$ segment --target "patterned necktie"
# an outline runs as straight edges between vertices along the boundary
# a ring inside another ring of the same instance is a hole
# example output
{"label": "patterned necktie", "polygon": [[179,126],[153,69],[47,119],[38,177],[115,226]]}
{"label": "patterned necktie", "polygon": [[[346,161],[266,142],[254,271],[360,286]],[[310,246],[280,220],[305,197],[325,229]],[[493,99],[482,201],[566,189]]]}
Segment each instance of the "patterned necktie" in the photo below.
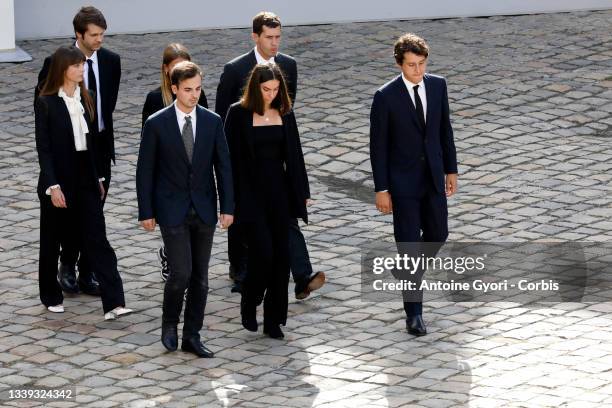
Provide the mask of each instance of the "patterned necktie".
{"label": "patterned necktie", "polygon": [[193,136],[194,138],[192,124],[190,116],[185,116],[185,123],[182,130],[182,137],[187,155],[190,163],[192,162],[192,159],[194,143]]}
{"label": "patterned necktie", "polygon": [[415,105],[419,122],[421,126],[422,130],[425,130],[426,125],[424,111],[421,99],[420,98],[418,91],[419,85],[417,85],[413,87],[415,100]]}

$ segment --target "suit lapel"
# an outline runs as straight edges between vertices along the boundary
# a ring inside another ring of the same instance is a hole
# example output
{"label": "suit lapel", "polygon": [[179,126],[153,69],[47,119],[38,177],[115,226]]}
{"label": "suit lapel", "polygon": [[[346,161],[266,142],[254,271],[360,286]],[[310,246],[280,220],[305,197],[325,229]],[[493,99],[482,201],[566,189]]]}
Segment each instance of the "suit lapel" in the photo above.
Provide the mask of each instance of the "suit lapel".
{"label": "suit lapel", "polygon": [[204,115],[200,106],[196,106],[196,135],[194,143],[194,147],[192,161],[193,166],[195,167],[197,160],[201,156],[201,152],[205,145],[208,137],[208,132],[206,120]]}
{"label": "suit lapel", "polygon": [[170,105],[167,109],[166,118],[166,126],[169,134],[172,139],[174,139],[174,144],[177,148],[179,156],[188,164],[190,163],[188,158],[183,140],[182,141],[181,129],[179,129],[178,121],[174,105]]}
{"label": "suit lapel", "polygon": [[110,81],[109,77],[110,73],[106,68],[108,68],[105,51],[103,48],[100,48],[97,53],[98,61],[99,86],[98,93],[100,93],[102,110],[102,114],[104,115],[106,108],[105,100],[108,96],[105,91],[108,89],[107,85]]}
{"label": "suit lapel", "polygon": [[408,108],[409,115],[417,128],[421,130],[421,126],[417,116],[416,108],[415,107],[405,83],[404,83],[401,73],[396,80],[396,85],[402,103],[400,103]]}
{"label": "suit lapel", "polygon": [[425,115],[426,117],[426,127],[425,131],[427,136],[429,130],[431,127],[431,121],[430,119],[432,115],[432,109],[434,100],[433,89],[432,90],[433,85],[429,79],[428,75],[425,73],[423,80],[424,80],[427,102],[427,111]]}

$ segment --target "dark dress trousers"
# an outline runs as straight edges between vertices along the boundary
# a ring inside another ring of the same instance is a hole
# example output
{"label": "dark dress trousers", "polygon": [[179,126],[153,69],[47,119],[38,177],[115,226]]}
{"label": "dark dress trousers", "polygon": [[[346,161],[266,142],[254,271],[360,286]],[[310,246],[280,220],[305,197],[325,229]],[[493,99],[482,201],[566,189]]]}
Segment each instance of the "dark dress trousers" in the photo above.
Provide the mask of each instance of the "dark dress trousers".
{"label": "dark dress trousers", "polygon": [[[144,127],[144,124],[149,117],[153,114],[162,109],[165,108],[161,90],[161,86],[147,93],[146,99],[142,111],[142,127]],[[198,102],[198,104],[201,106],[208,109],[208,102],[205,94],[203,88]],[[175,100],[175,97],[173,93],[173,100]]]}
{"label": "dark dress trousers", "polygon": [[[431,242],[442,243],[446,241],[448,235],[447,216],[447,205],[445,191],[445,174],[457,173],[456,152],[450,118],[446,83],[443,77],[426,74],[424,80],[427,101],[426,124],[424,129],[418,119],[416,109],[401,75],[386,84],[376,92],[371,109],[370,122],[370,154],[376,192],[388,190],[391,195],[393,207],[394,237],[397,243]],[[404,306],[408,316],[422,314],[422,302],[405,302]],[[432,257],[435,253],[425,254]]]}
{"label": "dark dress trousers", "polygon": [[248,272],[243,287],[242,296],[248,306],[253,307],[264,301],[264,321],[266,325],[285,324],[287,316],[287,289],[289,273],[289,247],[288,243],[289,219],[301,218],[307,223],[306,199],[310,197],[309,185],[303,158],[296,121],[293,112],[283,115],[283,126],[253,126],[253,113],[236,103],[230,107],[225,124],[225,129],[232,158],[236,205],[234,221],[244,229],[249,249]]}
{"label": "dark dress trousers", "polygon": [[[46,306],[61,304],[63,299],[62,291],[56,279],[60,244],[66,243],[79,244],[90,254],[93,261],[89,266],[99,280],[104,312],[108,312],[118,306],[125,306],[122,282],[117,269],[117,260],[115,254],[106,237],[105,223],[99,189],[98,174],[94,159],[97,146],[95,126],[86,113],[86,118],[90,131],[87,135],[87,151],[76,151],[70,115],[63,99],[56,95],[38,97],[35,103],[35,136],[40,168],[37,190],[41,205],[39,276],[40,295],[42,303]],[[58,208],[53,206],[50,196],[46,195],[47,188],[58,183],[66,199],[67,208]]]}
{"label": "dark dress trousers", "polygon": [[195,129],[196,133],[192,159],[188,158],[177,120],[175,106],[171,105],[148,118],[143,129],[137,166],[136,181],[140,220],[155,218],[160,227],[170,268],[170,274],[165,284],[162,320],[162,325],[173,326],[178,325],[185,289],[188,289],[183,338],[198,338],[203,322],[208,289],[208,267],[214,231],[217,220],[217,187],[219,192],[220,213],[234,214],[234,199],[230,158],[221,120],[217,114],[199,106],[195,107],[196,121]]}
{"label": "dark dress trousers", "polygon": [[[115,151],[114,136],[113,113],[116,106],[121,76],[121,63],[119,55],[105,48],[101,48],[97,51],[101,105],[101,113],[96,111],[96,116],[101,114],[106,129],[96,134],[96,154],[95,158],[100,177],[104,177],[103,185],[108,194],[111,177],[111,161],[115,162]],[[62,243],[61,261],[63,264],[74,265],[79,257],[80,248],[66,243]],[[47,57],[38,76],[38,84],[35,90],[35,100],[47,77],[51,62],[51,57]],[[81,276],[89,274],[87,253],[82,253],[79,262],[79,272]],[[98,122],[95,118],[93,126],[98,130]]]}
{"label": "dark dress trousers", "polygon": [[[228,62],[224,67],[217,90],[215,108],[216,112],[224,119],[231,104],[239,100],[250,73],[257,63],[255,51],[252,50]],[[296,286],[296,292],[301,290],[307,285],[309,278],[313,272],[304,237],[300,230],[297,220],[293,218],[290,220],[289,233],[290,259],[291,269]],[[240,230],[240,226],[236,224],[230,227],[228,239],[228,253],[230,262],[233,268],[237,270],[239,277],[245,274],[247,251],[243,235]],[[298,77],[296,61],[289,55],[278,53],[275,57],[276,64],[280,67],[286,81],[290,98],[295,101],[297,90],[297,81]]]}

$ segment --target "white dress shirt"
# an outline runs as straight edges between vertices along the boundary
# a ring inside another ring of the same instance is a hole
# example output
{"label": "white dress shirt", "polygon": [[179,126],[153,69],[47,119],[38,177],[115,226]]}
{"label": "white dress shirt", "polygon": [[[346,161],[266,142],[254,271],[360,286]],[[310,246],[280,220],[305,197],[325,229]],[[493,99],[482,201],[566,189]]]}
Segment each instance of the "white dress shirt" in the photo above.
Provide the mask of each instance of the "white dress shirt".
{"label": "white dress shirt", "polygon": [[267,60],[258,52],[257,46],[255,46],[254,49],[256,60],[258,64],[275,63],[275,59],[274,56]]}
{"label": "white dress shirt", "polygon": [[174,107],[176,112],[177,120],[179,128],[179,131],[182,135],[183,128],[185,124],[186,120],[185,121],[186,116],[191,116],[191,122],[192,126],[194,143],[195,143],[196,129],[196,107],[189,113],[185,113],[178,108],[176,101],[175,100]]}
{"label": "white dress shirt", "polygon": [[421,101],[423,106],[424,119],[426,122],[427,114],[427,101],[425,85],[424,81],[422,80],[417,84],[415,84],[406,79],[402,73],[402,78],[408,90],[411,99],[415,108],[416,108],[416,103],[414,93],[414,86],[419,85],[418,91],[419,95]]}
{"label": "white dress shirt", "polygon": [[[94,51],[92,55],[86,59],[92,59],[92,67],[95,75],[96,81],[96,108],[98,123],[98,130],[101,131],[105,129],[105,126],[102,115],[101,98],[100,78],[99,71],[99,67],[97,55],[97,51]],[[84,65],[84,83],[87,89],[91,89],[89,85],[89,65],[87,60]],[[78,40],[75,45],[76,45],[78,49]]]}

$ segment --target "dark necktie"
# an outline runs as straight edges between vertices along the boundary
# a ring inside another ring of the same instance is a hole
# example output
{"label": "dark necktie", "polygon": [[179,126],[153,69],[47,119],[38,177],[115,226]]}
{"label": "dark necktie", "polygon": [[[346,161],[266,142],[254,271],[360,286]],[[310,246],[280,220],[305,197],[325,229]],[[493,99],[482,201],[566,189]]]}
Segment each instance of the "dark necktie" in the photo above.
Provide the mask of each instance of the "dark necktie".
{"label": "dark necktie", "polygon": [[194,145],[193,134],[193,130],[190,116],[185,116],[185,123],[182,130],[182,137],[185,147],[186,152],[190,163],[192,162],[193,149]]}
{"label": "dark necktie", "polygon": [[418,119],[421,126],[422,130],[425,130],[426,126],[424,111],[421,99],[420,98],[418,91],[419,85],[415,85],[413,88],[416,108]]}
{"label": "dark necktie", "polygon": [[97,99],[97,86],[95,73],[93,67],[93,62],[91,59],[87,59],[88,69],[88,89],[95,92],[96,97]]}

